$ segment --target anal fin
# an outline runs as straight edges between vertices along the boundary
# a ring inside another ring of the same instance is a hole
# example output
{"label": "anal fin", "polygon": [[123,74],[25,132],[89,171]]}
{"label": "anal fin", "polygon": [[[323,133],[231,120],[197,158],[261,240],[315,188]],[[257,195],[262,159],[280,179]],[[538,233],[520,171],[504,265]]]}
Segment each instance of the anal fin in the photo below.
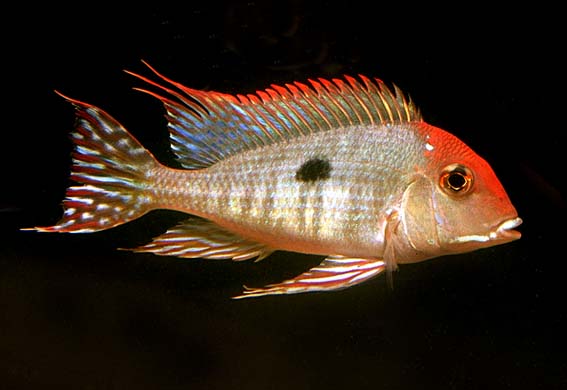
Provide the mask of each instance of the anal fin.
{"label": "anal fin", "polygon": [[292,294],[308,292],[340,290],[361,283],[375,276],[386,269],[387,265],[384,261],[379,259],[353,258],[338,256],[329,256],[321,264],[294,278],[276,284],[272,284],[262,288],[248,288],[240,295],[232,298],[237,299],[270,295]]}
{"label": "anal fin", "polygon": [[213,222],[195,217],[187,220],[157,237],[151,243],[130,250],[137,252],[149,252],[157,255],[170,256],[185,258],[230,259],[237,261],[245,260],[257,257],[257,261],[269,256],[274,250],[265,245],[254,241],[248,240],[222,228]]}

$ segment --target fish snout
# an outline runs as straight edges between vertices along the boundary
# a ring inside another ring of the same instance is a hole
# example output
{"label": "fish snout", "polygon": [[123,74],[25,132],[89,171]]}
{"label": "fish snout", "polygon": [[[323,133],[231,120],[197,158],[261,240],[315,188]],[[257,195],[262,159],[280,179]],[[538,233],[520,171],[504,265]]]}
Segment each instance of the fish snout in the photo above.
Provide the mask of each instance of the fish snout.
{"label": "fish snout", "polygon": [[521,233],[514,229],[523,223],[522,218],[516,217],[504,221],[497,226],[495,230],[491,232],[489,236],[491,240],[501,240],[510,241],[519,239],[521,237]]}

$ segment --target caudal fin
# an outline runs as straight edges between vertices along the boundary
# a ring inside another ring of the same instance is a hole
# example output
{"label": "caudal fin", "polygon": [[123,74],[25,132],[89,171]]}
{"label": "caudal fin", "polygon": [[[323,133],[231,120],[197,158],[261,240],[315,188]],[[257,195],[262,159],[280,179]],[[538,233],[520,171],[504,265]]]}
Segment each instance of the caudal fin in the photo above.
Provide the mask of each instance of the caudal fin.
{"label": "caudal fin", "polygon": [[150,172],[158,166],[157,161],[124,127],[104,111],[94,106],[69,98],[58,93],[76,107],[77,122],[72,137],[74,143],[73,164],[70,178],[81,185],[68,187],[63,203],[64,215],[56,225],[48,227],[37,227],[24,230],[35,230],[45,232],[90,232],[108,229],[135,219],[151,210],[151,196],[148,190],[150,183],[148,177]]}

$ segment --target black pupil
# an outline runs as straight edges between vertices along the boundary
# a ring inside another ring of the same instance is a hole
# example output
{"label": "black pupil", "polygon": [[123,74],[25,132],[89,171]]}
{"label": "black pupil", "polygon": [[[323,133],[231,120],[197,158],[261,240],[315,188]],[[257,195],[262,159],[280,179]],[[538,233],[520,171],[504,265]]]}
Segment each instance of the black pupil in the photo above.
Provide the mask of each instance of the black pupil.
{"label": "black pupil", "polygon": [[467,182],[466,178],[464,174],[460,172],[453,172],[448,176],[447,181],[448,183],[451,188],[452,189],[457,191],[462,189],[466,184]]}

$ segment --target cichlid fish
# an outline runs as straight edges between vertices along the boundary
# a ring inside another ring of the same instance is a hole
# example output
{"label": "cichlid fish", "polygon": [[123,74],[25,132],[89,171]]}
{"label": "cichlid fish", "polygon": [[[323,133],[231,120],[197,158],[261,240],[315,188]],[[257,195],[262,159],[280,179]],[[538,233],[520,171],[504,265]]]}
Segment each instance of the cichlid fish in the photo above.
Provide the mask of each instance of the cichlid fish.
{"label": "cichlid fish", "polygon": [[64,97],[76,107],[77,123],[72,136],[74,147],[71,179],[80,185],[67,188],[63,218],[54,226],[32,228],[42,232],[96,232],[129,222],[155,209],[179,210],[191,215],[187,220],[134,251],[187,258],[247,260],[264,258],[277,249],[326,256],[321,264],[292,279],[261,288],[248,288],[236,298],[335,290],[358,284],[402,263],[409,263],[449,254],[461,253],[513,241],[521,237],[515,229],[522,222],[490,165],[455,136],[425,122],[415,104],[395,86],[391,90],[382,81],[361,76],[354,78],[309,80],[309,85],[296,82],[245,95],[234,95],[190,89],[163,76],[146,64],[165,85],[127,71],[162,92],[138,89],[159,99],[164,104],[173,151],[184,169],[173,169],[160,164],[124,127],[104,111],[92,105]]}

